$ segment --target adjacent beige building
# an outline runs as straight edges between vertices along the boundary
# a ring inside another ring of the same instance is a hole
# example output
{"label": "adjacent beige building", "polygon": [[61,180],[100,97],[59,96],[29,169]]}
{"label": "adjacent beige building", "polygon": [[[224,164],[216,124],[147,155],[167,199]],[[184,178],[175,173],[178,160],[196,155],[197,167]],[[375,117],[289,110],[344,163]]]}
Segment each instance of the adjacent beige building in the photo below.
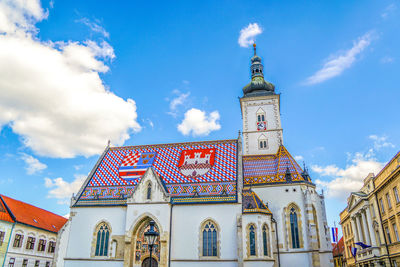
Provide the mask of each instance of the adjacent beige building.
{"label": "adjacent beige building", "polygon": [[[340,223],[343,231],[345,261],[347,266],[386,266],[397,267],[400,263],[400,242],[398,229],[400,222],[400,201],[399,197],[400,175],[400,152],[375,176],[372,172],[365,178],[363,186],[358,192],[352,192],[348,198],[347,207],[340,214]],[[351,252],[351,247],[357,247],[357,252],[354,258]],[[361,246],[355,244],[361,242],[371,247],[363,249]]]}

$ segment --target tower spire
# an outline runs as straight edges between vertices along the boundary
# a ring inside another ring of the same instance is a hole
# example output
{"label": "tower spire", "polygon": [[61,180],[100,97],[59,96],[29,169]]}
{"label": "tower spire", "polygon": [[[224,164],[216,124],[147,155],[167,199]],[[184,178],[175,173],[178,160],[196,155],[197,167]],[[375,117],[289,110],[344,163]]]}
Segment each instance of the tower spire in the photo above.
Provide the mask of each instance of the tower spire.
{"label": "tower spire", "polygon": [[251,82],[243,88],[244,97],[249,96],[262,95],[266,95],[275,94],[274,88],[275,90],[275,88],[273,84],[268,82],[264,80],[263,66],[261,57],[257,55],[256,47],[256,43],[253,43],[253,47],[254,53],[253,57],[251,59],[251,64],[250,68],[251,74]]}

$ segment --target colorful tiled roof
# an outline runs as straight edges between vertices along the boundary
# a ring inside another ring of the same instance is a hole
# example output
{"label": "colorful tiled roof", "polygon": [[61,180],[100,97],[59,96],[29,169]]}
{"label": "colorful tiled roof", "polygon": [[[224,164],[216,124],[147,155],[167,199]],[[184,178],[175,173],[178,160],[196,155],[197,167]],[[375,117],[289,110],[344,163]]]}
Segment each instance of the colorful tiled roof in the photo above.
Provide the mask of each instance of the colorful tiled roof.
{"label": "colorful tiled roof", "polygon": [[344,243],[343,236],[339,241],[338,243],[333,245],[333,256],[336,257],[334,256],[339,256],[344,254]]}
{"label": "colorful tiled roof", "polygon": [[237,161],[237,140],[222,140],[215,141],[183,143],[139,146],[117,147],[108,148],[85,183],[83,188],[78,194],[78,201],[73,205],[93,205],[97,203],[108,204],[122,204],[127,196],[131,194],[146,170],[151,167],[164,183],[174,203],[228,201],[236,201]]}
{"label": "colorful tiled roof", "polygon": [[57,233],[67,221],[67,219],[63,217],[50,212],[32,205],[13,199],[3,195],[0,196],[5,205],[11,212],[16,222],[22,223],[28,225],[45,230],[52,232]]}
{"label": "colorful tiled roof", "polygon": [[2,200],[0,198],[0,221],[14,222],[14,219],[13,221],[12,217],[7,210]]}
{"label": "colorful tiled roof", "polygon": [[243,213],[257,213],[272,214],[268,207],[262,202],[255,192],[254,192],[250,189],[244,189],[242,192],[243,197],[242,202],[242,207]]}
{"label": "colorful tiled roof", "polygon": [[303,182],[301,181],[312,182],[308,175],[306,175],[284,146],[280,146],[276,155],[265,155],[243,156],[243,173],[244,185],[259,184],[283,183],[298,182]]}

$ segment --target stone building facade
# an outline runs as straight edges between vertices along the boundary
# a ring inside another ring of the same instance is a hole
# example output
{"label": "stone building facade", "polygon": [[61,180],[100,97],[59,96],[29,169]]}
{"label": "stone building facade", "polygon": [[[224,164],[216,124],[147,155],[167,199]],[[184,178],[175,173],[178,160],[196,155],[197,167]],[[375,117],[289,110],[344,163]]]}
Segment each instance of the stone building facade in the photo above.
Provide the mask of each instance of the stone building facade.
{"label": "stone building facade", "polygon": [[283,145],[283,138],[280,117],[280,95],[275,93],[274,85],[264,80],[263,67],[260,57],[255,53],[251,60],[251,82],[243,88],[243,96],[240,100],[243,120],[243,134],[238,139],[124,147],[107,147],[78,193],[71,201],[71,216],[59,238],[68,244],[57,252],[57,266],[145,266],[149,261],[149,250],[144,234],[149,228],[149,221],[153,220],[159,236],[156,242],[153,258],[157,266],[329,266],[333,266],[331,242],[326,219],[324,197],[317,193],[307,171],[302,169]]}
{"label": "stone building facade", "polygon": [[[400,263],[399,257],[400,253],[400,242],[398,228],[400,224],[400,202],[398,189],[400,185],[400,151],[376,176],[372,173],[365,178],[363,187],[357,192],[351,193],[348,199],[348,204],[346,209],[340,213],[340,217],[345,247],[345,254],[347,266],[364,266],[368,265],[397,267]],[[354,258],[351,252],[350,247],[357,248],[357,252]],[[356,244],[360,242],[371,247],[363,248]]]}

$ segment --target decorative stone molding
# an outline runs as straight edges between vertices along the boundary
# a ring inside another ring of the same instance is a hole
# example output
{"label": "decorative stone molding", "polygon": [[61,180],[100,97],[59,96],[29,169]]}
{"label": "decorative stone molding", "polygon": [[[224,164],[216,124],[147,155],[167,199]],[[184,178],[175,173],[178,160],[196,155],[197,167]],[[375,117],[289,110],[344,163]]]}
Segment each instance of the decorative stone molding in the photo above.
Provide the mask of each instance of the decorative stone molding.
{"label": "decorative stone molding", "polygon": [[[209,217],[204,220],[201,223],[198,230],[199,234],[198,241],[198,251],[199,259],[203,260],[208,259],[220,259],[221,243],[221,229],[217,222],[212,218]],[[217,256],[203,256],[203,229],[208,222],[212,223],[216,229],[217,233]]]}

